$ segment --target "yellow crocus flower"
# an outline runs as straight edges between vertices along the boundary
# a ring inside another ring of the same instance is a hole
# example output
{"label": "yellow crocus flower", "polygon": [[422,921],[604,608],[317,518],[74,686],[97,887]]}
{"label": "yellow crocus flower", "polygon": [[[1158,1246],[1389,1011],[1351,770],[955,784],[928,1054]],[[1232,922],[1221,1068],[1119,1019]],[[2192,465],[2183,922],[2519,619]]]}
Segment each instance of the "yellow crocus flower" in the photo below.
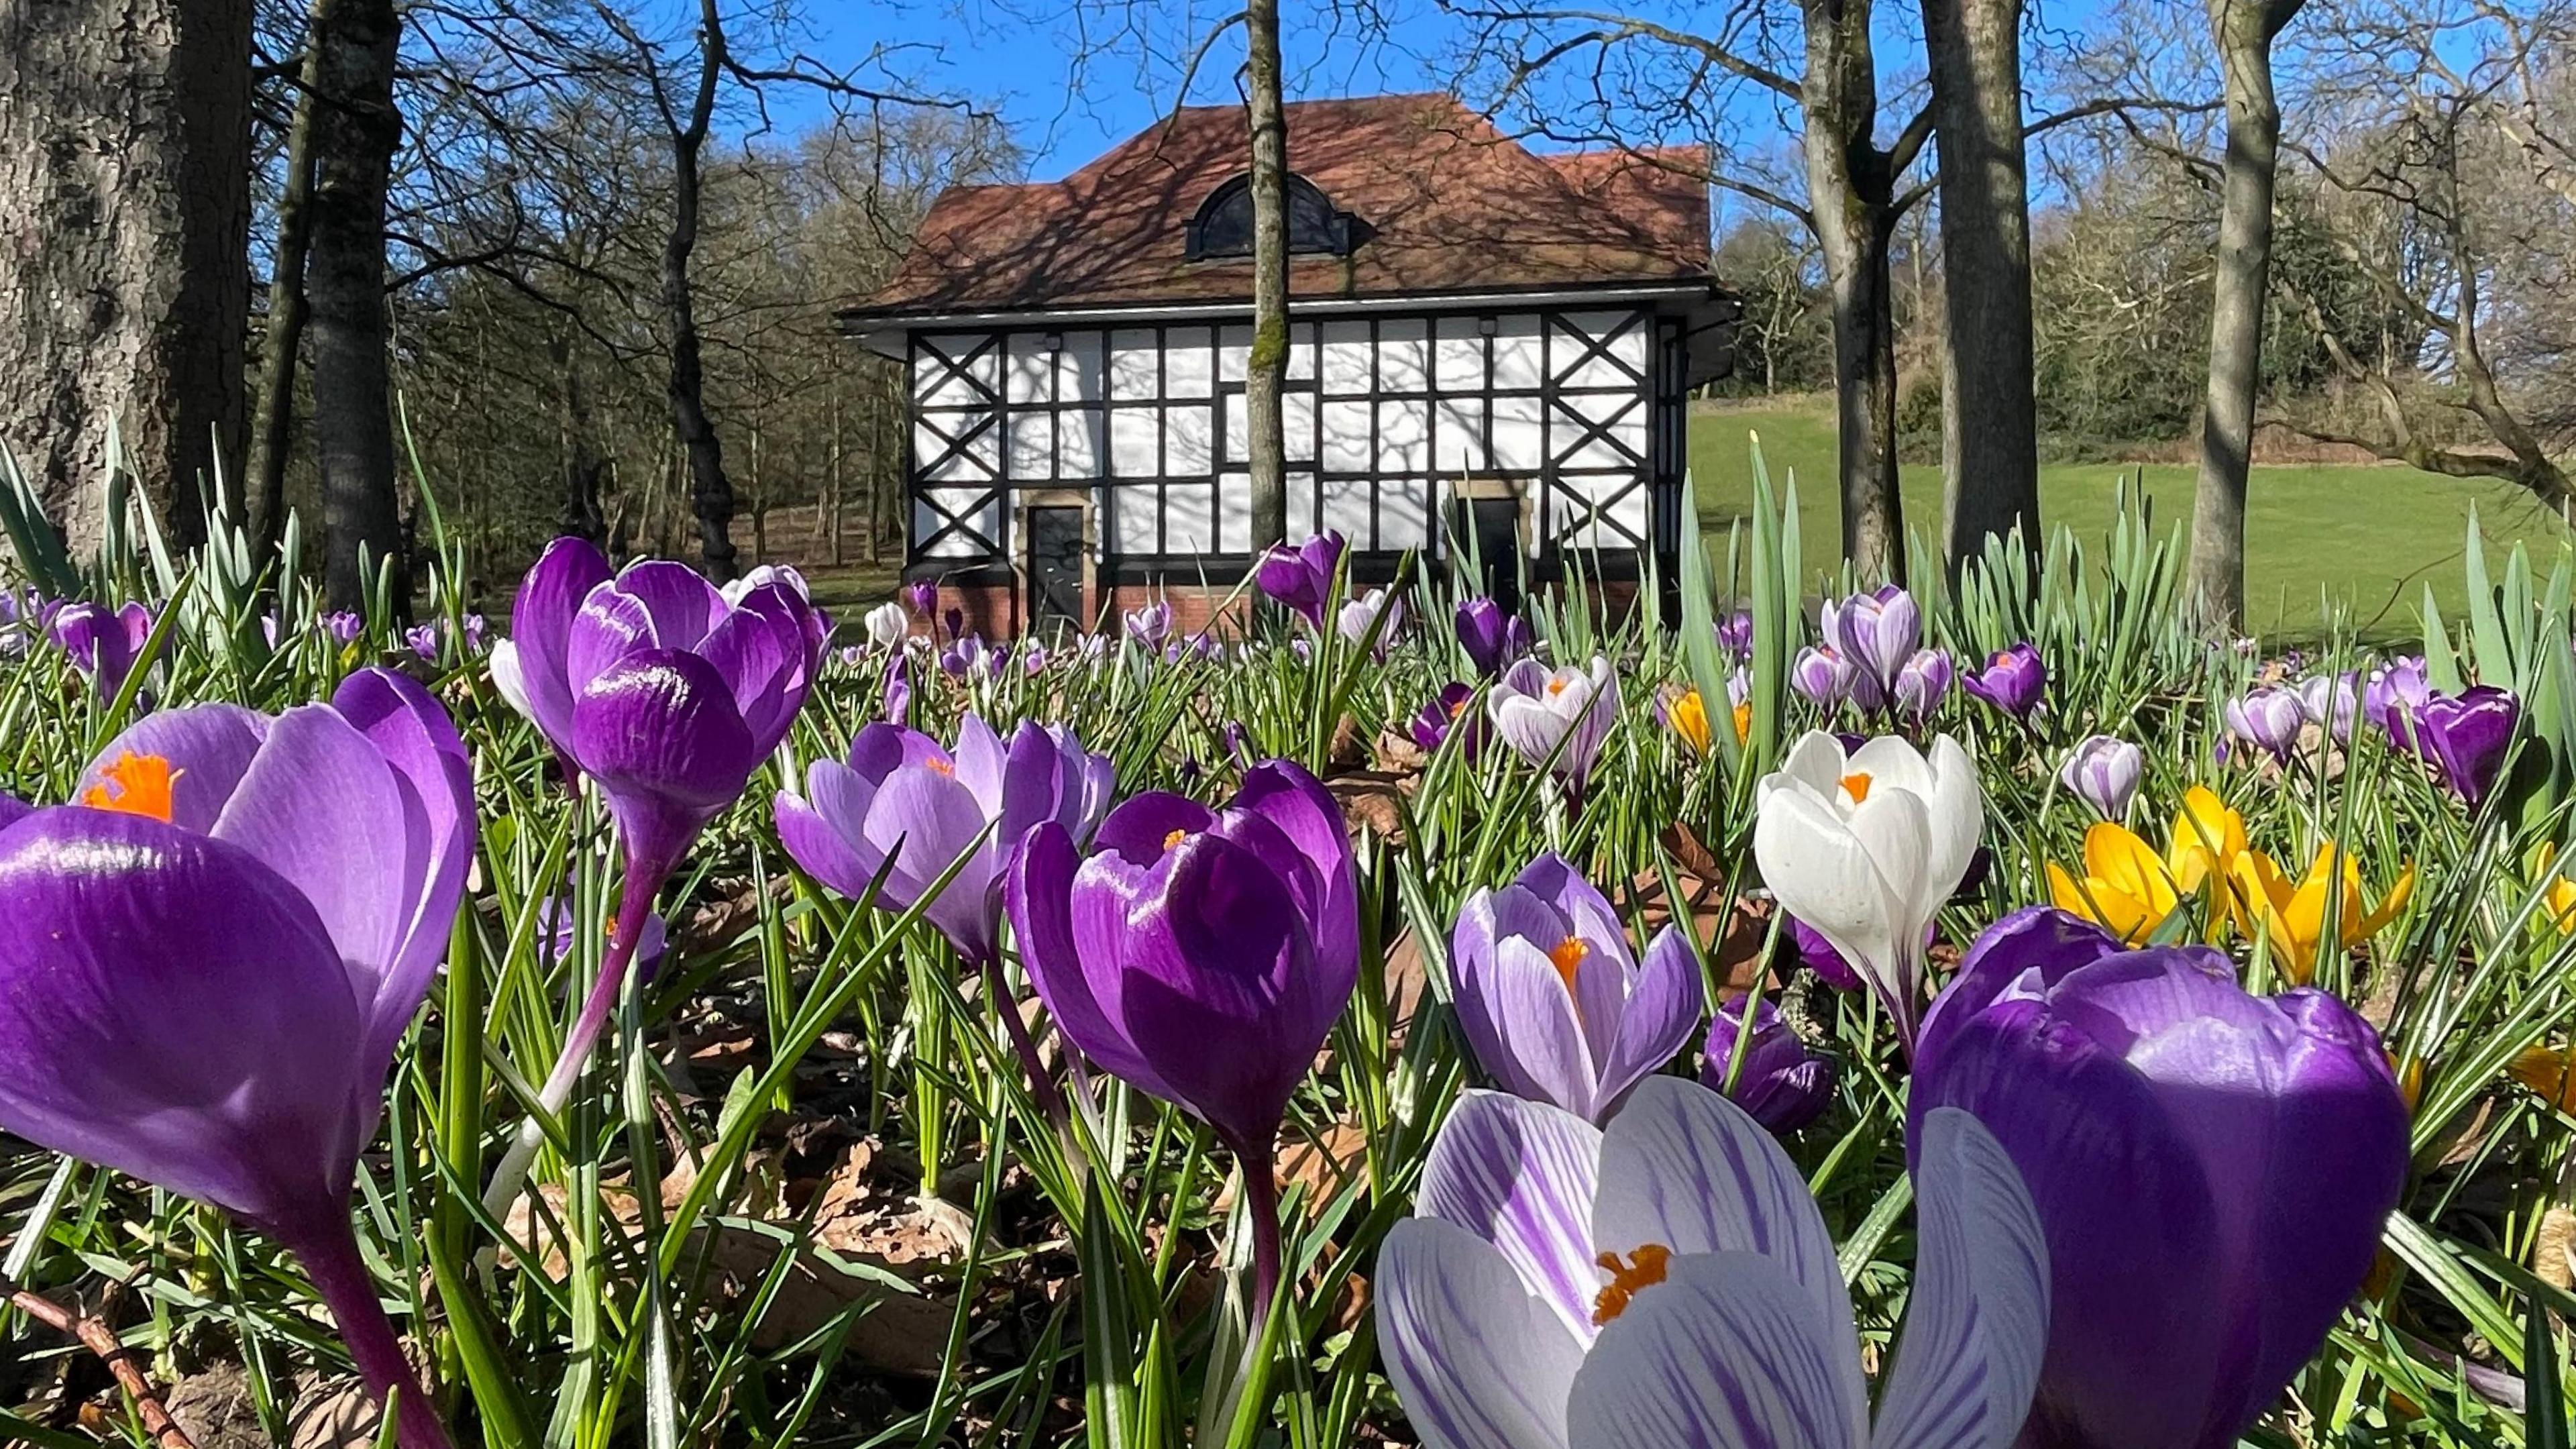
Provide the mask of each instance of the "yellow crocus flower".
{"label": "yellow crocus flower", "polygon": [[1696,753],[1706,755],[1710,742],[1710,727],[1699,690],[1691,689],[1674,700],[1668,711],[1669,722],[1676,734]]}
{"label": "yellow crocus flower", "polygon": [[2250,850],[2244,819],[2207,786],[2195,785],[2187,793],[2171,825],[2164,865],[2176,888],[2185,894],[2206,891],[2210,899],[2208,927],[2210,939],[2217,940],[2230,923],[2251,934],[2250,902],[2233,889],[2235,862]]}
{"label": "yellow crocus flower", "polygon": [[2329,842],[2322,847],[2307,874],[2294,881],[2265,853],[2248,849],[2230,863],[2237,895],[2249,918],[2266,936],[2287,980],[2302,986],[2311,980],[2326,937],[2326,911],[2340,873],[2341,885],[2335,936],[2340,948],[2347,949],[2379,932],[2401,911],[2412,893],[2416,875],[2411,861],[2376,906],[2366,907],[2360,871],[2353,857]]}
{"label": "yellow crocus flower", "polygon": [[2545,915],[2561,934],[2576,934],[2576,883],[2563,874],[2552,874],[2555,852],[2554,845],[2543,843],[2534,854],[2531,874],[2539,881]]}
{"label": "yellow crocus flower", "polygon": [[2181,902],[2182,895],[2165,861],[2142,838],[2115,822],[2098,822],[2087,831],[2084,844],[2085,877],[2080,883],[2053,861],[2046,866],[2056,907],[2096,922],[2131,945],[2142,944]]}

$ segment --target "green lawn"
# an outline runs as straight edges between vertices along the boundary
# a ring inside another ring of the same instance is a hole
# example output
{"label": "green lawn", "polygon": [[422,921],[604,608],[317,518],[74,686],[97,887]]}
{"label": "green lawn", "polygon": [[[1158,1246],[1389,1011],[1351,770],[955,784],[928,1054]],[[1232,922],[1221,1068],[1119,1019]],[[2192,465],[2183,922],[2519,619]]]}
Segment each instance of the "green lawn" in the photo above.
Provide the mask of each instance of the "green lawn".
{"label": "green lawn", "polygon": [[[2530,540],[2544,568],[2568,534],[2556,519],[2510,486],[2445,478],[2397,466],[2267,465],[2255,467],[2249,492],[2248,551],[2249,622],[2267,633],[2305,634],[2317,628],[2322,600],[2330,598],[2371,636],[2396,637],[2414,633],[2422,582],[2430,581],[2446,613],[2455,611],[2463,592],[2458,561],[2473,504],[2491,548],[2499,553],[2517,539]],[[1829,403],[1805,400],[1779,404],[1701,404],[1692,421],[1690,453],[1705,526],[1721,539],[1728,522],[1748,511],[1752,490],[1747,434],[1758,433],[1775,486],[1792,469],[1797,477],[1804,553],[1811,573],[1822,574],[1837,564],[1840,525],[1833,480],[1836,441]],[[2091,547],[2104,535],[2121,478],[2139,475],[2160,531],[2188,523],[2195,471],[2186,465],[2065,465],[2042,469],[2042,511],[2046,525],[2068,524]],[[1938,538],[1941,498],[1938,468],[1908,466],[1902,473],[1908,529],[1929,540]]]}

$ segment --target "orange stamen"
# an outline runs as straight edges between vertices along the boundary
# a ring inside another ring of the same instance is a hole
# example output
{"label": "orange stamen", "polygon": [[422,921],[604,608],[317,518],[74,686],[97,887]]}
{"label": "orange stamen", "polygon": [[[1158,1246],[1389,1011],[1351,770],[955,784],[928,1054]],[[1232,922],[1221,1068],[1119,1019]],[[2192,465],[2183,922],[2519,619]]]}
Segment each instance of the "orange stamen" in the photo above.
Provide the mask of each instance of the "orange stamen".
{"label": "orange stamen", "polygon": [[1591,950],[1588,944],[1579,938],[1570,936],[1549,951],[1549,958],[1562,979],[1569,994],[1575,994],[1578,969]]}
{"label": "orange stamen", "polygon": [[1463,716],[1469,704],[1469,700],[1462,698],[1449,706],[1448,713],[1450,719],[1455,720]]}
{"label": "orange stamen", "polygon": [[1628,1265],[1622,1266],[1618,1254],[1606,1252],[1599,1255],[1597,1264],[1612,1275],[1612,1282],[1599,1291],[1591,1320],[1596,1327],[1605,1325],[1626,1311],[1638,1291],[1666,1280],[1672,1250],[1663,1245],[1647,1242],[1630,1253]]}
{"label": "orange stamen", "polygon": [[1174,829],[1167,834],[1163,842],[1163,848],[1167,851],[1174,849],[1186,838],[1189,832],[1184,829]]}
{"label": "orange stamen", "polygon": [[1856,805],[1865,801],[1871,788],[1872,778],[1868,773],[1855,773],[1841,777],[1840,784],[1842,789],[1850,795]]}
{"label": "orange stamen", "polygon": [[143,816],[167,823],[173,819],[172,787],[184,771],[174,771],[165,757],[138,754],[126,750],[101,771],[101,780],[82,793],[80,803],[91,808]]}
{"label": "orange stamen", "polygon": [[1566,679],[1550,679],[1546,686],[1546,690],[1549,695],[1553,696],[1562,694],[1570,682]]}
{"label": "orange stamen", "polygon": [[934,757],[927,759],[923,762],[926,768],[940,775],[953,777],[955,772],[955,766],[949,761]]}

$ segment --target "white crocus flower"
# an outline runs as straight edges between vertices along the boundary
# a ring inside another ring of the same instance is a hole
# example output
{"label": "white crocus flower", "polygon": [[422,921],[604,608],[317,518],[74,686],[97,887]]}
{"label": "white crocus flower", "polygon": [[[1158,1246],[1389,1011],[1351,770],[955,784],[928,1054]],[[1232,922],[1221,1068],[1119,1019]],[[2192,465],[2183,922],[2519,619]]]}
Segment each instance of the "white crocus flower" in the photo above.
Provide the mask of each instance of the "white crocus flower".
{"label": "white crocus flower", "polygon": [[1570,791],[1579,794],[1600,755],[1619,708],[1619,687],[1615,670],[1606,658],[1595,656],[1587,670],[1568,667],[1552,669],[1534,659],[1523,659],[1507,670],[1488,692],[1488,711],[1498,733],[1511,748],[1535,766],[1549,764]]}
{"label": "white crocus flower", "polygon": [[1816,730],[1799,739],[1777,771],[1761,779],[1753,850],[1762,875],[1783,909],[1818,932],[1859,971],[1886,1004],[1909,1045],[1920,1014],[1926,936],[1937,911],[1959,887],[1982,832],[1982,794],[1973,766],[1959,745],[1946,733],[1935,740],[1928,758],[1899,736],[1876,737],[1848,756],[1836,736]]}
{"label": "white crocus flower", "polygon": [[910,633],[910,615],[900,603],[889,602],[870,611],[865,617],[865,625],[871,639],[880,646],[891,646],[903,641]]}

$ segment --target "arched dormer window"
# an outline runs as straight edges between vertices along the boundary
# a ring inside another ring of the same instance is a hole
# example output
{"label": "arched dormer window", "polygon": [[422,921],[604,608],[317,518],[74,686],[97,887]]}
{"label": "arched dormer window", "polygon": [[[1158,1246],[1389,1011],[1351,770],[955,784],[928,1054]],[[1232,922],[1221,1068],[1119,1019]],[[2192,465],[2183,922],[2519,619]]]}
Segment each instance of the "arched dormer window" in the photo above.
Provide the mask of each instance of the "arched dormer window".
{"label": "arched dormer window", "polygon": [[[1335,209],[1327,197],[1308,180],[1292,173],[1285,178],[1287,248],[1290,253],[1347,256],[1373,233],[1367,223],[1352,214]],[[1227,180],[1209,195],[1187,227],[1187,257],[1191,260],[1250,256],[1253,248],[1253,210],[1248,173]]]}

